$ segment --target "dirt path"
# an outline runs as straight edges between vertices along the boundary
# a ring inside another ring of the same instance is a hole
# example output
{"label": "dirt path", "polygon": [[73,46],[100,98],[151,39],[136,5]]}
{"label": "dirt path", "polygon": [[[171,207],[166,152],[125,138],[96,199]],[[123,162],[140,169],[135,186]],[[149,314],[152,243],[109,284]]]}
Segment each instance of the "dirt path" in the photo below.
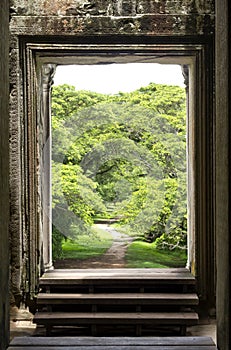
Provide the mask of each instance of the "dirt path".
{"label": "dirt path", "polygon": [[108,231],[113,237],[113,242],[110,248],[106,252],[106,253],[99,257],[84,260],[76,259],[72,259],[60,260],[55,262],[55,268],[71,269],[72,268],[121,268],[125,267],[125,256],[127,248],[132,242],[134,238],[131,237],[114,229],[114,228],[109,225],[105,224],[98,224],[96,225],[99,229]]}

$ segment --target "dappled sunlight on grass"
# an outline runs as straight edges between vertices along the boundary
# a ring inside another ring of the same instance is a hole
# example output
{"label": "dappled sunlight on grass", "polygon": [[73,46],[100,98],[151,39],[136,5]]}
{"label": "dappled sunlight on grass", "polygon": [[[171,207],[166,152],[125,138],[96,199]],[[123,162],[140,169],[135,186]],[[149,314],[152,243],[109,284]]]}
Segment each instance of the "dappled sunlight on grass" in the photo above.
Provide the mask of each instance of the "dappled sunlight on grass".
{"label": "dappled sunlight on grass", "polygon": [[187,254],[186,250],[180,250],[182,249],[174,250],[161,250],[156,248],[154,243],[148,243],[140,241],[134,241],[128,248],[126,256],[126,267],[135,268],[157,268],[180,267],[185,267],[187,259]]}
{"label": "dappled sunlight on grass", "polygon": [[111,234],[107,231],[94,228],[91,234],[87,235],[82,233],[73,240],[68,239],[68,240],[63,242],[62,246],[63,252],[63,259],[86,259],[94,257],[100,256],[106,252],[111,245],[113,241]]}

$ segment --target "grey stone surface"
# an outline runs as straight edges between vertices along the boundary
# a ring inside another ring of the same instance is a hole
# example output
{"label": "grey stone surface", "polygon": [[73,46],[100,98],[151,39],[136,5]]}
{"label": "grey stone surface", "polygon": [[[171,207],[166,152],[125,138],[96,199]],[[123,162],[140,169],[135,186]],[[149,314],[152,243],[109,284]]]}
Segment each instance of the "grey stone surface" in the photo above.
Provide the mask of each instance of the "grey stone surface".
{"label": "grey stone surface", "polygon": [[174,14],[172,15],[181,14],[209,14],[214,13],[214,0],[208,0],[149,0],[85,0],[38,0],[34,1],[18,0],[13,0],[11,3],[11,9],[13,14],[21,16],[42,15],[84,15],[88,14],[93,15],[99,15],[103,16],[107,15],[118,16],[135,16],[141,14]]}
{"label": "grey stone surface", "polygon": [[231,89],[230,78],[228,71],[230,64],[231,57],[230,44],[230,2],[227,0],[221,1],[217,1],[216,6],[217,14],[216,37],[216,133],[216,197],[215,195],[216,215],[215,219],[216,225],[216,249],[217,271],[217,284],[216,288],[217,304],[217,334],[219,350],[227,350],[231,348],[230,315],[231,310],[230,303],[231,265],[230,248],[231,244],[230,235],[230,141],[230,93]]}
{"label": "grey stone surface", "polygon": [[8,235],[9,213],[9,135],[8,129],[9,129],[8,107],[9,103],[9,79],[8,75],[9,71],[8,60],[9,55],[8,38],[8,20],[9,16],[8,5],[8,0],[2,0],[0,6],[0,20],[1,26],[0,49],[0,75],[1,79],[0,88],[0,133],[1,131],[0,140],[0,235],[1,239],[0,248],[0,349],[4,350],[7,346],[9,335],[9,291],[8,287],[9,269],[9,239]]}
{"label": "grey stone surface", "polygon": [[21,294],[20,286],[21,284],[21,274],[23,265],[22,260],[22,252],[23,246],[22,233],[22,223],[21,221],[22,215],[21,194],[22,186],[21,161],[22,149],[23,146],[20,141],[21,137],[21,130],[23,125],[19,119],[20,109],[20,97],[18,96],[19,90],[18,91],[19,81],[19,70],[18,49],[10,47],[10,61],[9,65],[10,71],[10,119],[9,134],[10,156],[10,176],[9,180],[10,184],[10,227],[11,249],[11,303],[15,303],[15,298],[19,299]]}
{"label": "grey stone surface", "polygon": [[58,0],[37,0],[32,2],[16,0],[13,0],[11,8],[12,13],[11,28],[12,33],[31,35],[67,35],[133,34],[166,35],[199,35],[212,33],[214,28],[214,0],[196,0],[192,1],[184,0],[173,1],[165,0],[159,0],[155,1],[149,0],[109,0],[105,1],[99,0],[65,0],[61,2]]}
{"label": "grey stone surface", "polygon": [[145,14],[140,16],[127,16],[129,17],[119,16],[114,17],[108,16],[41,16],[37,16],[33,22],[30,16],[14,16],[11,21],[11,29],[12,33],[20,35],[26,35],[30,32],[30,35],[54,35],[58,36],[62,35],[79,36],[88,35],[92,36],[99,35],[123,35],[138,34],[142,35],[147,34],[151,36],[182,35],[208,35],[213,33],[215,19],[214,15],[185,15],[177,14],[173,15],[159,14]]}

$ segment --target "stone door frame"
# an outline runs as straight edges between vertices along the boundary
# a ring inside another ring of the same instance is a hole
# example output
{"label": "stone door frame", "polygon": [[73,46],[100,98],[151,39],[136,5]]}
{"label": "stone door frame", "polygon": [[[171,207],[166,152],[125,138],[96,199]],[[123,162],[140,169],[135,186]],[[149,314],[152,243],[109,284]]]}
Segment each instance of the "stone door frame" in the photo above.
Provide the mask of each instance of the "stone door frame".
{"label": "stone door frame", "polygon": [[36,288],[36,282],[43,271],[52,268],[51,243],[51,224],[46,214],[50,211],[50,186],[45,186],[45,191],[41,189],[41,183],[46,183],[50,176],[49,172],[50,166],[49,157],[40,162],[44,146],[49,138],[50,128],[50,91],[55,65],[60,64],[77,64],[84,61],[93,64],[103,61],[131,62],[136,59],[161,63],[173,63],[189,65],[189,78],[188,95],[189,99],[188,120],[188,151],[189,214],[188,267],[195,277],[196,275],[201,303],[209,310],[214,306],[215,286],[215,275],[213,211],[213,185],[214,181],[213,162],[214,151],[213,146],[213,64],[213,54],[211,50],[211,43],[202,40],[193,44],[182,40],[170,38],[169,42],[161,43],[161,38],[142,37],[142,44],[134,37],[126,43],[124,37],[121,43],[112,39],[97,42],[97,39],[85,39],[83,43],[76,42],[73,38],[69,44],[63,39],[55,38],[41,41],[29,37],[21,39],[22,66],[23,96],[23,119],[25,123],[23,139],[23,157],[22,161],[23,173],[22,185],[24,189],[23,194],[23,200],[26,204],[25,211],[28,242],[28,258],[30,262],[29,279],[31,288]]}

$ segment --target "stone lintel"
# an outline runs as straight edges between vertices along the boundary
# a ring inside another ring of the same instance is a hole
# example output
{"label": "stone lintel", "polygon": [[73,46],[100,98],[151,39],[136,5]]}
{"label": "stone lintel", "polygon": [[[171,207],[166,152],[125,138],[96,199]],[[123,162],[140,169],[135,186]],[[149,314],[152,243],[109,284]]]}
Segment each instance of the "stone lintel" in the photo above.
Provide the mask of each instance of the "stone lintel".
{"label": "stone lintel", "polygon": [[157,14],[191,14],[189,15],[198,14],[214,13],[214,1],[212,0],[167,0],[98,0],[35,0],[32,2],[28,2],[28,0],[13,0],[11,3],[11,13],[20,16],[25,15],[29,15],[29,16],[38,14],[45,15],[60,15],[64,16],[69,15],[89,15],[94,16],[103,15],[107,16],[108,15],[118,16],[125,15],[132,15],[156,13]]}
{"label": "stone lintel", "polygon": [[158,36],[181,35],[187,35],[191,36],[200,35],[211,35],[214,31],[214,23],[215,19],[213,15],[206,14],[193,16],[176,14],[172,15],[160,14],[148,14],[150,15],[128,16],[122,16],[118,17],[108,16],[84,16],[86,17],[75,16],[13,16],[11,20],[11,34],[18,35],[35,35],[39,36],[52,35],[70,35],[74,36],[89,35],[121,35],[125,34]]}

